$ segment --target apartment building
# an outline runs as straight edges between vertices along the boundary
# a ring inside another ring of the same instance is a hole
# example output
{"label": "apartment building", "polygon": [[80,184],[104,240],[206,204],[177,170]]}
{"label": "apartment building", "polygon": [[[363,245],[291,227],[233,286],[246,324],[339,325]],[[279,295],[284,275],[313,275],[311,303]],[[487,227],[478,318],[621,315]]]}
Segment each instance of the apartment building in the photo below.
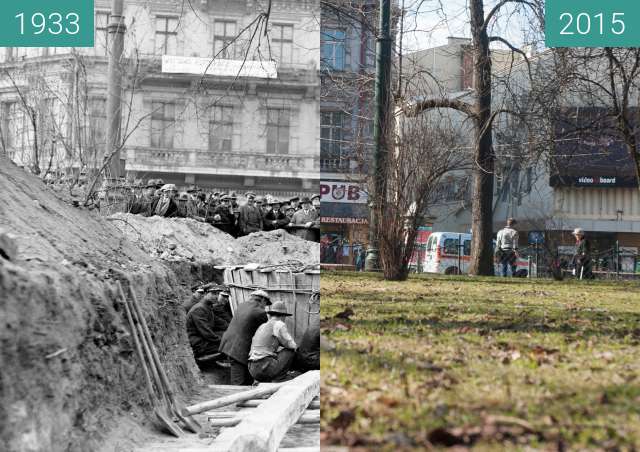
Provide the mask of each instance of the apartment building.
{"label": "apartment building", "polygon": [[[130,179],[162,178],[165,182],[231,190],[246,190],[283,196],[318,192],[320,128],[317,120],[320,107],[320,43],[319,2],[315,0],[245,0],[230,2],[222,0],[201,0],[185,3],[177,0],[155,1],[131,0],[125,2],[125,50],[121,65],[124,83],[121,164]],[[95,46],[91,48],[7,48],[1,56],[0,101],[2,108],[2,149],[17,163],[38,172],[90,172],[101,165],[105,149],[107,78],[110,1],[95,0]],[[275,73],[267,73],[275,62]]]}

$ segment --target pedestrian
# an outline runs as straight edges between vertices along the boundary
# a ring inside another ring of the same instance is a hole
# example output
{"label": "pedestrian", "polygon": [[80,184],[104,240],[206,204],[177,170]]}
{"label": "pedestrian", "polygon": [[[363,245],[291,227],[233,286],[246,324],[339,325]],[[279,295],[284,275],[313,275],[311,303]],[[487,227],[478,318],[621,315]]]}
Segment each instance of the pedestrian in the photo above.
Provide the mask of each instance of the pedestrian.
{"label": "pedestrian", "polygon": [[497,258],[501,265],[503,278],[508,276],[508,268],[511,267],[511,277],[515,276],[517,268],[518,233],[514,228],[517,222],[514,218],[509,218],[505,227],[498,232],[496,241],[495,252]]}
{"label": "pedestrian", "polygon": [[572,234],[576,240],[576,251],[574,256],[575,274],[576,278],[581,280],[584,279],[595,279],[592,271],[591,248],[590,240],[586,239],[585,234],[582,228],[575,228]]}
{"label": "pedestrian", "polygon": [[249,191],[246,195],[247,200],[246,204],[240,207],[239,225],[242,235],[246,235],[263,230],[263,221],[261,209],[255,206],[255,194]]}
{"label": "pedestrian", "polygon": [[154,215],[165,217],[176,217],[178,213],[178,207],[175,201],[175,197],[177,193],[177,187],[173,184],[164,184],[161,189],[161,197],[157,202],[154,211]]}
{"label": "pedestrian", "polygon": [[262,382],[277,382],[286,380],[287,374],[290,369],[294,359],[297,345],[289,333],[284,321],[287,316],[292,316],[287,311],[284,301],[277,301],[267,310],[268,321],[260,326],[253,336],[248,360],[248,368],[251,376],[256,380]]}
{"label": "pedestrian", "polygon": [[248,369],[248,362],[252,339],[256,331],[260,325],[268,321],[267,315],[264,308],[272,304],[269,295],[263,290],[252,291],[249,301],[244,302],[239,304],[233,317],[226,331],[223,336],[219,350],[230,358],[230,384],[235,385],[251,385],[253,381]]}
{"label": "pedestrian", "polygon": [[318,218],[318,212],[311,207],[311,202],[308,197],[303,197],[301,201],[301,209],[294,213],[291,222],[291,226],[299,226],[292,232],[296,235],[304,239],[309,239],[308,233],[307,229],[314,227]]}

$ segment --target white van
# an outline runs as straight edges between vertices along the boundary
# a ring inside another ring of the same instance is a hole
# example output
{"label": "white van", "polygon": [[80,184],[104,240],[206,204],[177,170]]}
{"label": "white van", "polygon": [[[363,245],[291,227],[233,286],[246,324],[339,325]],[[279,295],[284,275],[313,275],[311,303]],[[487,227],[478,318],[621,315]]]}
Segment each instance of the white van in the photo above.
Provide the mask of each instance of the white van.
{"label": "white van", "polygon": [[[433,232],[428,238],[423,256],[423,260],[417,268],[420,268],[422,272],[431,273],[439,273],[448,275],[463,274],[468,273],[470,263],[471,247],[471,234],[467,233],[443,232]],[[528,273],[528,261],[522,258],[518,258],[516,263],[517,267],[517,276],[522,277],[526,277]],[[495,264],[495,274],[500,276],[501,272],[500,264]]]}

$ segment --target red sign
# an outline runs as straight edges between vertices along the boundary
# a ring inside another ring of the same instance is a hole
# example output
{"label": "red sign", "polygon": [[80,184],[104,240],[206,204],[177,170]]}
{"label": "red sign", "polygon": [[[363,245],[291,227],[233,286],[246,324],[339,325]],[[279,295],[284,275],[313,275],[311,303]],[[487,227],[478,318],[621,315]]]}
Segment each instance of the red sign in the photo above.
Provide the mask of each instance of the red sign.
{"label": "red sign", "polygon": [[359,224],[364,225],[368,224],[368,219],[364,218],[355,218],[345,217],[347,218],[339,217],[321,217],[321,223],[328,224]]}

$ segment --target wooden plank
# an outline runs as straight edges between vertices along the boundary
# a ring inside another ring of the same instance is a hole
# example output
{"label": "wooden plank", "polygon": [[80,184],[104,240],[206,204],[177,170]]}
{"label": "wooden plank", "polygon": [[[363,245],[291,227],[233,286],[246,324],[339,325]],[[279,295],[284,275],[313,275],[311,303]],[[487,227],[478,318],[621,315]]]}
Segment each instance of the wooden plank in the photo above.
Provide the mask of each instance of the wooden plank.
{"label": "wooden plank", "polygon": [[[252,408],[257,407],[267,399],[253,399],[247,401],[238,403],[236,406],[242,408]],[[311,409],[318,409],[320,408],[320,404],[319,399],[318,401],[316,397],[309,405],[308,408]]]}
{"label": "wooden plank", "polygon": [[213,450],[233,452],[277,452],[278,447],[289,428],[296,423],[314,397],[319,395],[320,381],[320,371],[310,371],[289,382],[280,389],[245,418],[235,427],[223,431],[211,445]]}
{"label": "wooden plank", "polygon": [[184,408],[182,414],[186,416],[201,413],[205,411],[211,410],[247,400],[249,400],[271,394],[279,390],[281,386],[291,383],[282,383],[284,384],[259,387],[251,390],[240,392],[208,401],[203,402],[193,405]]}
{"label": "wooden plank", "polygon": [[[242,385],[233,385],[216,384],[212,385],[207,385],[208,388],[216,390],[232,391],[246,391],[255,387],[250,386]],[[278,386],[283,383],[258,383],[260,384],[256,387]]]}
{"label": "wooden plank", "polygon": [[[203,413],[210,419],[217,419],[240,418],[251,414],[254,411],[251,409],[243,409],[245,410],[225,411],[221,410],[210,411]],[[319,409],[308,409],[302,414],[307,416],[312,415],[319,415]]]}
{"label": "wooden plank", "polygon": [[[236,426],[243,420],[248,416],[252,416],[250,413],[242,414],[242,412],[237,412],[240,416],[232,417],[209,417],[208,422],[210,426],[215,427],[232,427]],[[320,414],[318,410],[314,412],[302,414],[295,424],[304,425],[312,424],[316,424],[320,422]]]}

